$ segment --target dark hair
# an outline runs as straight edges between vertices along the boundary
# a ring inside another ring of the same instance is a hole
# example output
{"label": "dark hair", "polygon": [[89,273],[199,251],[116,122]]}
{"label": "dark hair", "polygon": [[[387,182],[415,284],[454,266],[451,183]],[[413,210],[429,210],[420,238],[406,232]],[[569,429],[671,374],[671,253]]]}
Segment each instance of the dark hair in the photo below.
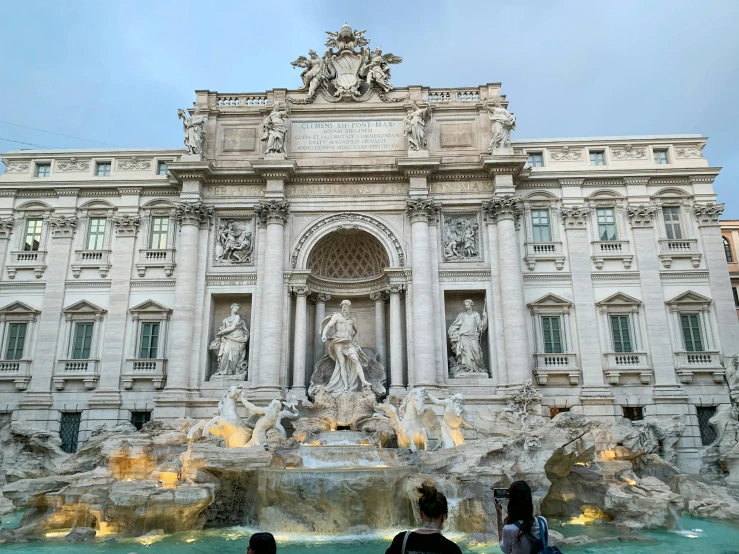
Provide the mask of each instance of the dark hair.
{"label": "dark hair", "polygon": [[514,481],[509,488],[509,494],[505,524],[513,524],[518,521],[523,521],[522,525],[518,533],[518,540],[524,533],[530,533],[534,522],[532,494],[529,485],[524,481]]}
{"label": "dark hair", "polygon": [[425,481],[417,488],[417,492],[420,493],[419,504],[420,511],[429,518],[435,519],[442,516],[446,517],[448,514],[448,507],[447,500],[444,494],[438,491],[434,483],[430,481]]}
{"label": "dark hair", "polygon": [[276,554],[277,548],[275,538],[271,533],[265,532],[260,532],[252,534],[249,540],[249,547],[258,554]]}

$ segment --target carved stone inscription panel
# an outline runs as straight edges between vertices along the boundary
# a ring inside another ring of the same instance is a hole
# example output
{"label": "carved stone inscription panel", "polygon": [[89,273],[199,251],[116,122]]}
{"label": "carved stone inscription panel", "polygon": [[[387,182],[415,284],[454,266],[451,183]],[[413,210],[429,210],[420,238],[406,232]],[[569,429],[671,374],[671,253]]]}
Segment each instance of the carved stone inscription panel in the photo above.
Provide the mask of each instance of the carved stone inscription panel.
{"label": "carved stone inscription panel", "polygon": [[350,121],[318,122],[291,122],[291,142],[290,153],[308,152],[320,153],[325,152],[370,151],[397,151],[406,149],[403,125],[402,120],[368,121]]}

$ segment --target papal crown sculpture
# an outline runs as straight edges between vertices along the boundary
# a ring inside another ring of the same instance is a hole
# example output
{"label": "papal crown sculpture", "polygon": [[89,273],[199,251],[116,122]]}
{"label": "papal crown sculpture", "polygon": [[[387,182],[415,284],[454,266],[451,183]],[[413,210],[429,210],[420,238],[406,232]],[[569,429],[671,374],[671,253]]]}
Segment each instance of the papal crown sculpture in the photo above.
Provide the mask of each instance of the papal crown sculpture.
{"label": "papal crown sculpture", "polygon": [[292,100],[293,103],[312,103],[318,93],[323,93],[327,100],[340,101],[346,99],[367,100],[376,90],[384,101],[388,97],[384,95],[394,88],[390,82],[390,64],[402,63],[402,58],[389,53],[383,55],[382,49],[378,47],[374,51],[369,47],[370,41],[364,37],[365,31],[355,31],[345,23],[337,33],[327,31],[328,39],[325,44],[328,48],[322,58],[313,50],[309,50],[309,58],[301,56],[290,64],[305,69],[301,74],[303,85],[300,90],[308,90],[308,97],[304,100]]}

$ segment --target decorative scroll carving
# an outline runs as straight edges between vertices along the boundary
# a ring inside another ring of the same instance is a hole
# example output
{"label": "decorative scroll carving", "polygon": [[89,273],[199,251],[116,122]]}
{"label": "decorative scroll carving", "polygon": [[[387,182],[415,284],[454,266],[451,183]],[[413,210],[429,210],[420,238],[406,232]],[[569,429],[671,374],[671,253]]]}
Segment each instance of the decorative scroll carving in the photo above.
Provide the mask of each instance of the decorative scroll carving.
{"label": "decorative scroll carving", "polygon": [[574,206],[572,207],[566,207],[560,208],[560,212],[563,224],[567,228],[586,228],[588,218],[591,210],[586,206]]}
{"label": "decorative scroll carving", "polygon": [[569,146],[564,146],[559,150],[550,150],[550,158],[555,161],[574,161],[582,159],[582,149],[578,148],[578,149],[571,150]]}
{"label": "decorative scroll carving", "polygon": [[331,299],[331,295],[326,293],[318,292],[316,293],[315,293],[310,296],[310,300],[315,303],[324,303],[324,304],[330,300]]}
{"label": "decorative scroll carving", "polygon": [[385,291],[377,291],[379,292],[374,292],[369,295],[371,300],[375,301],[376,302],[387,302],[389,299],[389,293]]}
{"label": "decorative scroll carving", "polygon": [[286,222],[289,211],[289,203],[285,201],[272,200],[270,201],[264,201],[255,207],[255,213],[263,223],[276,223],[283,224]]}
{"label": "decorative scroll carving", "polygon": [[123,216],[113,217],[112,220],[114,227],[116,236],[125,237],[135,237],[137,233],[140,222],[140,216],[135,216],[121,215]]}
{"label": "decorative scroll carving", "polygon": [[29,171],[30,164],[21,162],[17,162],[9,163],[3,162],[6,164],[5,173],[23,173]]}
{"label": "decorative scroll carving", "polygon": [[480,240],[479,225],[477,216],[444,217],[444,231],[443,260],[448,262],[455,261],[476,261],[480,259]]}
{"label": "decorative scroll carving", "polygon": [[12,231],[14,223],[14,218],[9,218],[7,219],[0,219],[0,239],[8,239]]}
{"label": "decorative scroll carving", "polygon": [[635,148],[631,145],[626,145],[621,149],[612,149],[612,155],[615,160],[644,159],[646,158],[646,150],[643,148]]}
{"label": "decorative scroll carving", "polygon": [[[61,161],[57,163],[57,170],[63,172],[80,172],[89,170],[90,165],[90,161],[78,160],[75,158],[71,158],[66,161]],[[120,168],[120,162],[119,165]]]}
{"label": "decorative scroll carving", "polygon": [[719,218],[724,210],[725,204],[721,203],[709,203],[705,204],[696,204],[692,207],[700,225],[719,225]]}
{"label": "decorative scroll carving", "polygon": [[517,219],[521,216],[523,209],[520,197],[514,196],[506,196],[504,197],[495,197],[491,200],[483,203],[483,210],[492,221],[496,221],[504,219]]}
{"label": "decorative scroll carving", "polygon": [[627,206],[627,213],[633,227],[652,227],[654,222],[654,217],[657,210],[656,206],[646,205]]}
{"label": "decorative scroll carving", "polygon": [[209,225],[214,212],[214,208],[197,202],[189,203],[178,203],[175,208],[175,219],[181,226],[188,225],[206,226]]}
{"label": "decorative scroll carving", "polygon": [[58,217],[52,217],[47,220],[52,233],[52,237],[61,238],[73,237],[77,222],[77,217],[70,217],[60,216]]}
{"label": "decorative scroll carving", "polygon": [[677,158],[703,158],[703,153],[702,151],[705,146],[705,143],[696,146],[686,147],[679,147],[675,149]]}
{"label": "decorative scroll carving", "polygon": [[428,222],[430,218],[435,217],[439,211],[439,207],[433,200],[423,199],[417,200],[408,200],[406,204],[406,213],[410,218],[412,223],[421,221],[424,222]]}
{"label": "decorative scroll carving", "polygon": [[393,294],[401,294],[406,291],[405,290],[405,285],[401,284],[390,284],[387,288],[386,290],[388,294],[392,295]]}
{"label": "decorative scroll carving", "polygon": [[251,264],[253,261],[253,251],[254,247],[253,234],[247,230],[249,225],[250,221],[238,221],[230,219],[220,224],[216,237],[215,254],[217,262],[239,265]]}
{"label": "decorative scroll carving", "polygon": [[132,170],[147,170],[151,168],[151,160],[142,160],[136,157],[133,157],[129,160],[119,160],[117,166],[119,170],[129,171]]}

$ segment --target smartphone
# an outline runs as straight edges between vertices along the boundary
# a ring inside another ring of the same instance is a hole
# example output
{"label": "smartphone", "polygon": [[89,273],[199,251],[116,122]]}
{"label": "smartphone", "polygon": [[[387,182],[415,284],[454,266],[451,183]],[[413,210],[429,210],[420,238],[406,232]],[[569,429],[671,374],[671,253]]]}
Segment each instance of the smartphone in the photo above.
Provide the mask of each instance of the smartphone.
{"label": "smartphone", "polygon": [[507,500],[509,496],[509,490],[506,488],[495,488],[493,489],[494,499],[499,501],[503,500]]}

